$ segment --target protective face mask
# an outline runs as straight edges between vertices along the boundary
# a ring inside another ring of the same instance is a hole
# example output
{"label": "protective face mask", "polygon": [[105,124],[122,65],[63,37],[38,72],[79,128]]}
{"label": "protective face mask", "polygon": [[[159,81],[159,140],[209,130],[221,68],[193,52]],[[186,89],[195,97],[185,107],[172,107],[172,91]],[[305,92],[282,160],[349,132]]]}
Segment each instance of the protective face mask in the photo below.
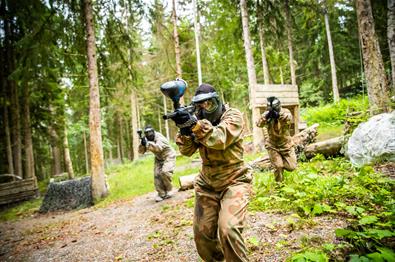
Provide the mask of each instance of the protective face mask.
{"label": "protective face mask", "polygon": [[218,104],[216,99],[211,99],[206,101],[205,100],[206,105],[204,109],[203,110],[210,114],[211,113],[212,113],[218,108]]}

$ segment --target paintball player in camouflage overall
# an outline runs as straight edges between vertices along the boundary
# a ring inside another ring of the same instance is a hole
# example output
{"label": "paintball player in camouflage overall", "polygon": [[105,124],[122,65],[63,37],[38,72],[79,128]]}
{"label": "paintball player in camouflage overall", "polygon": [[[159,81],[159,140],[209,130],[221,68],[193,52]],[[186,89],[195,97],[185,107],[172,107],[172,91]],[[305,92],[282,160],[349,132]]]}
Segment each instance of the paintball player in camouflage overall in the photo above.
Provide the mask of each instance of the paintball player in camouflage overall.
{"label": "paintball player in camouflage overall", "polygon": [[259,127],[267,127],[263,129],[266,149],[267,149],[270,160],[274,168],[275,180],[279,182],[283,181],[283,170],[293,171],[297,165],[297,161],[293,143],[290,133],[290,126],[292,119],[292,113],[287,109],[282,107],[279,99],[275,97],[267,97],[267,111],[264,112],[256,124]]}
{"label": "paintball player in camouflage overall", "polygon": [[175,166],[175,157],[176,155],[174,149],[170,145],[168,140],[160,133],[155,131],[152,127],[148,125],[144,130],[145,137],[141,137],[141,143],[139,146],[138,150],[140,154],[144,154],[148,150],[152,152],[155,156],[154,173],[154,182],[155,188],[159,195],[155,198],[155,202],[159,202],[163,200],[171,197],[170,191],[172,190],[172,176]]}
{"label": "paintball player in camouflage overall", "polygon": [[176,140],[179,150],[183,155],[190,156],[198,150],[202,159],[202,166],[200,172],[195,181],[195,203],[193,227],[194,231],[194,238],[199,256],[205,261],[248,261],[246,247],[242,235],[251,187],[252,171],[244,162],[243,158],[242,135],[244,126],[242,114],[239,110],[223,105],[213,87],[207,84],[202,84],[198,88],[192,100],[197,109],[196,117],[187,112],[173,118],[180,130]]}

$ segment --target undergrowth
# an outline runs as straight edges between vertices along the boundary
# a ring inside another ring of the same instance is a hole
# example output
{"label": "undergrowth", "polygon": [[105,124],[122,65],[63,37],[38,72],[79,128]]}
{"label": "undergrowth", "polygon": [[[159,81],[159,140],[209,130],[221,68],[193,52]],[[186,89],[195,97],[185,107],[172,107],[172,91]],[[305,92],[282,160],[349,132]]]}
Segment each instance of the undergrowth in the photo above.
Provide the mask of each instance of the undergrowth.
{"label": "undergrowth", "polygon": [[[329,249],[323,244],[320,251],[306,249],[294,256],[290,261],[327,261],[328,257],[335,260],[339,259],[339,248],[342,256],[347,256],[354,261],[368,261],[373,258],[377,261],[395,261],[395,254],[392,250],[395,242],[394,224],[395,222],[394,181],[375,172],[372,167],[354,168],[345,158],[337,158],[326,161],[322,156],[318,156],[309,162],[300,164],[297,170],[285,174],[285,180],[281,186],[276,184],[271,173],[257,173],[254,180],[255,196],[250,205],[250,209],[262,211],[295,212],[302,218],[308,218],[328,214],[342,217],[349,222],[349,228],[340,228],[336,230],[336,235],[342,242]],[[314,260],[308,259],[315,254],[319,258],[322,254],[322,259]]]}
{"label": "undergrowth", "polygon": [[346,115],[352,112],[365,112],[368,108],[368,101],[366,97],[364,98],[361,96],[356,96],[358,97],[347,99],[342,99],[337,103],[333,103],[320,106],[316,107],[310,107],[305,109],[301,111],[302,118],[307,121],[308,126],[318,122],[322,126],[338,126],[343,124],[346,118]]}

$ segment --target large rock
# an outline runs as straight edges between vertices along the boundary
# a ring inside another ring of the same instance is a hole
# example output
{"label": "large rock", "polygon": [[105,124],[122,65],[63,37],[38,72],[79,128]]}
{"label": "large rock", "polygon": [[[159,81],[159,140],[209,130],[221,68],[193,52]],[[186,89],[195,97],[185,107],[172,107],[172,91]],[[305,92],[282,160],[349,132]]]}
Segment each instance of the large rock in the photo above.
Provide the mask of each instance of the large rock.
{"label": "large rock", "polygon": [[84,178],[59,182],[51,182],[48,187],[48,189],[41,206],[39,212],[46,212],[58,210],[68,210],[87,207],[92,205],[93,201],[91,191],[91,177],[84,177]]}
{"label": "large rock", "polygon": [[391,113],[385,113],[374,116],[364,123],[361,123],[354,131],[348,142],[347,149],[347,155],[354,166],[362,166],[366,164],[371,164],[384,161],[395,161],[395,110]]}

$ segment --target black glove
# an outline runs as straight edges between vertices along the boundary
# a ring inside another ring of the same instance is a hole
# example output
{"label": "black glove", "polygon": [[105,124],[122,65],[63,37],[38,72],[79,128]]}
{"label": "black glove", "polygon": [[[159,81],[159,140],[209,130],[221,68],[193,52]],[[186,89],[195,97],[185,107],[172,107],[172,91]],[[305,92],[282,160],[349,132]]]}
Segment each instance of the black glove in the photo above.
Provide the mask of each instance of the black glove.
{"label": "black glove", "polygon": [[177,111],[177,113],[172,119],[180,129],[188,127],[189,129],[193,127],[196,123],[197,122],[197,118],[193,115],[191,115],[188,111],[184,111],[180,110],[181,111]]}
{"label": "black glove", "polygon": [[193,132],[192,133],[192,129],[191,131],[192,127],[183,127],[185,128],[180,128],[180,134],[183,135],[187,136],[191,136]]}
{"label": "black glove", "polygon": [[267,121],[276,120],[279,118],[279,113],[277,111],[272,110],[268,111],[268,112],[265,117]]}
{"label": "black glove", "polygon": [[147,142],[147,141],[146,137],[142,137],[141,140],[141,145],[146,146]]}

